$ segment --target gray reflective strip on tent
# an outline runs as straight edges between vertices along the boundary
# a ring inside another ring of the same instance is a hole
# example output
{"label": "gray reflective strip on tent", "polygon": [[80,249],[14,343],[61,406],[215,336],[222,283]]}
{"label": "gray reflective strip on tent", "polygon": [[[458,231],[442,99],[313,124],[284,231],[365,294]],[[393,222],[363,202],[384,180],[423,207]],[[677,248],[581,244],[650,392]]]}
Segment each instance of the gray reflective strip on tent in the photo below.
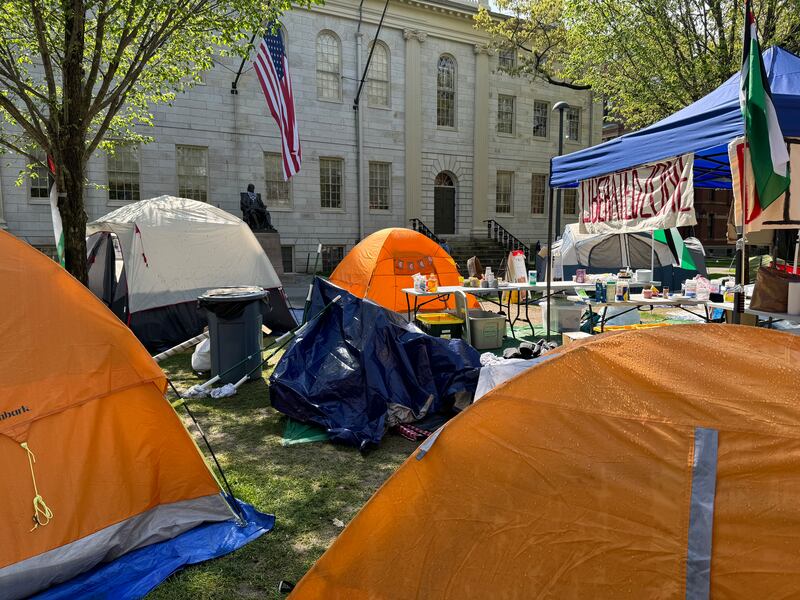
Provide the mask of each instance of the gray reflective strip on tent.
{"label": "gray reflective strip on tent", "polygon": [[66,581],[102,562],[110,561],[140,547],[170,539],[205,522],[225,521],[234,517],[231,508],[221,494],[207,496],[160,505],[69,543],[13,564],[0,568],[0,595],[4,599],[24,598],[58,583]]}
{"label": "gray reflective strip on tent", "polygon": [[710,593],[710,579],[712,535],[718,452],[718,430],[696,427],[694,437],[694,451],[687,551],[686,600],[708,600]]}
{"label": "gray reflective strip on tent", "polygon": [[419,451],[416,456],[417,461],[423,458],[433,445],[444,427],[443,425],[438,429],[423,442],[419,447]]}

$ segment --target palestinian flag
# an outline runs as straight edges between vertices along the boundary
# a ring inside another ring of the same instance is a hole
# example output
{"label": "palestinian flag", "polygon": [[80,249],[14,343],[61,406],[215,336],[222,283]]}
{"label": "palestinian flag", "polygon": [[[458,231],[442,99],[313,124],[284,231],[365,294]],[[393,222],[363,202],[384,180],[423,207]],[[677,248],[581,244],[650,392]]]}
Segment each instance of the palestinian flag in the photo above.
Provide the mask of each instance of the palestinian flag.
{"label": "palestinian flag", "polygon": [[64,237],[62,221],[58,206],[58,193],[56,181],[56,173],[55,164],[51,156],[47,156],[48,167],[51,177],[51,183],[49,197],[54,234],[56,245],[58,260],[62,267],[65,267],[64,248]]}
{"label": "palestinian flag", "polygon": [[697,266],[691,253],[685,245],[683,240],[677,228],[669,228],[671,229],[656,230],[653,235],[655,241],[666,244],[672,253],[675,264],[684,269],[693,270],[697,270]]}
{"label": "palestinian flag", "polygon": [[742,66],[740,77],[740,102],[745,124],[745,135],[748,142],[758,201],[757,206],[758,213],[786,192],[789,186],[789,175],[788,171],[789,155],[780,127],[772,99],[770,88],[759,45],[757,28],[752,10],[751,0],[747,0]]}

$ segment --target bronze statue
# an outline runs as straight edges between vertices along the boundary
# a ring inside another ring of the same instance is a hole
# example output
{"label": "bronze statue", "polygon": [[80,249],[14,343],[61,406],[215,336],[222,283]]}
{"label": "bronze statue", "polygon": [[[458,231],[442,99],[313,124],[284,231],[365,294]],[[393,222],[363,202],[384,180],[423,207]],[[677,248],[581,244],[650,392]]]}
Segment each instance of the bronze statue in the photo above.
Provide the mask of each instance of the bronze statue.
{"label": "bronze statue", "polygon": [[243,219],[253,231],[276,231],[271,222],[271,218],[270,214],[262,200],[260,194],[256,193],[254,185],[252,183],[247,186],[247,191],[240,194],[240,207]]}

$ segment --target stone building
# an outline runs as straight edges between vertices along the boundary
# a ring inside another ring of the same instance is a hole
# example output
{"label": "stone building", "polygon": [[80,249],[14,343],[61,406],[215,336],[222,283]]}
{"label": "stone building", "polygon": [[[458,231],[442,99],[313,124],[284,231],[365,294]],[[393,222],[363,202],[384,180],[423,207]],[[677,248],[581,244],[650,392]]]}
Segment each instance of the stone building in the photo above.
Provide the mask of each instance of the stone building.
{"label": "stone building", "polygon": [[[293,10],[282,19],[292,76],[303,155],[302,172],[284,184],[279,167],[280,141],[255,74],[247,64],[233,94],[231,88],[240,61],[221,59],[200,85],[154,110],[155,126],[141,131],[155,140],[138,148],[122,149],[112,158],[100,152],[90,161],[87,209],[91,220],[129,201],[167,194],[200,199],[239,215],[239,194],[251,181],[263,196],[280,231],[285,271],[303,271],[318,243],[323,243],[325,267],[330,267],[363,236],[386,226],[406,226],[416,217],[438,233],[457,237],[486,236],[485,219],[495,219],[523,242],[533,243],[546,237],[549,159],[558,151],[558,115],[550,110],[557,101],[567,101],[565,153],[601,142],[602,108],[591,93],[505,75],[497,66],[517,60],[514,52],[496,54],[487,49],[485,34],[473,26],[478,5],[468,0],[395,0],[389,6],[378,42],[374,38],[384,4],[378,0],[330,0],[323,6]],[[0,165],[0,225],[37,246],[53,245],[45,177],[16,184],[24,161],[7,155]],[[361,74],[373,43],[375,48],[358,110],[353,108]],[[562,223],[576,220],[575,194],[564,195]]]}

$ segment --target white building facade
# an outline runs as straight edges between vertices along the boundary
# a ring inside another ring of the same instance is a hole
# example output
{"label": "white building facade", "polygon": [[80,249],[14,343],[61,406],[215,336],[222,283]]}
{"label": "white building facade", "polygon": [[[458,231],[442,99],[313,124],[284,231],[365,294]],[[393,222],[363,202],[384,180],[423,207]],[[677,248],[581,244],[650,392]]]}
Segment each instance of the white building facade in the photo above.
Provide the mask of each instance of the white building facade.
{"label": "white building facade", "polygon": [[[499,61],[515,60],[513,53],[496,54],[487,49],[485,34],[475,29],[473,18],[478,6],[466,0],[395,0],[389,5],[357,111],[353,108],[361,74],[375,38],[383,1],[331,0],[323,6],[289,12],[283,19],[286,48],[292,76],[303,156],[301,172],[285,184],[279,168],[280,141],[253,69],[246,64],[234,95],[231,91],[239,61],[223,60],[204,77],[204,83],[154,110],[155,126],[141,131],[155,140],[138,148],[119,150],[114,158],[99,152],[89,163],[86,206],[90,221],[129,201],[169,194],[204,200],[240,216],[238,195],[252,182],[268,206],[283,246],[284,271],[302,271],[321,242],[327,269],[364,236],[383,227],[406,226],[415,217],[442,236],[486,236],[486,219],[494,219],[529,245],[546,238],[549,161],[558,151],[558,114],[551,110],[556,101],[567,101],[564,153],[601,142],[602,108],[590,93],[508,75],[498,70]],[[25,162],[19,157],[5,156],[0,166],[0,225],[38,247],[53,246],[45,177],[17,183]],[[562,224],[576,220],[574,194],[564,196]]]}

